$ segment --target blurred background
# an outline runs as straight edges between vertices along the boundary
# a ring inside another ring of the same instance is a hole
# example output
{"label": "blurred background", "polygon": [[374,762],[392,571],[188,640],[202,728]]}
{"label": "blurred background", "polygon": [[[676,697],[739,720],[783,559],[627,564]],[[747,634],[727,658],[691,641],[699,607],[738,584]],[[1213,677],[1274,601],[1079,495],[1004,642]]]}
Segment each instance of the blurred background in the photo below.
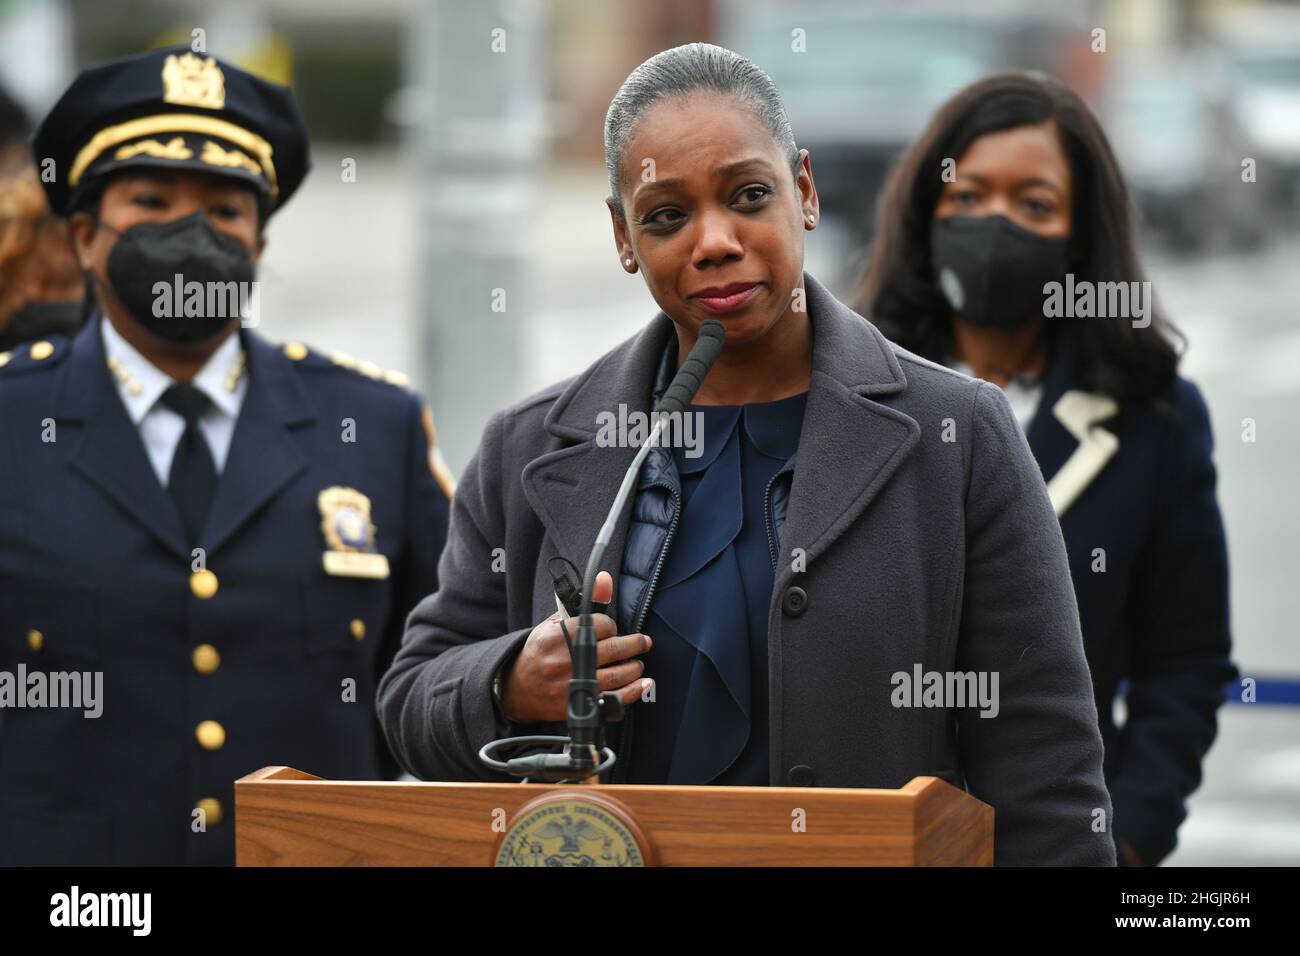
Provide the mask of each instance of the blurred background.
{"label": "blurred background", "polygon": [[[274,340],[297,339],[406,372],[432,403],[445,459],[460,474],[491,412],[583,367],[640,328],[657,311],[640,278],[624,274],[613,247],[601,146],[604,111],[627,72],[656,51],[702,39],[733,48],[767,69],[782,92],[799,143],[810,150],[824,218],[808,241],[807,269],[845,294],[866,262],[876,196],[891,162],[947,96],[983,74],[1013,66],[1049,71],[1073,85],[1098,112],[1121,157],[1139,210],[1145,263],[1167,312],[1190,339],[1182,371],[1202,388],[1212,412],[1231,563],[1235,657],[1244,674],[1269,684],[1278,704],[1229,704],[1171,864],[1300,865],[1300,649],[1295,627],[1300,515],[1293,493],[1300,470],[1300,327],[1300,5],[1247,0],[1094,0],[949,2],[634,0],[223,0],[0,0],[0,83],[34,121],[44,114],[82,64],[175,42],[190,42],[294,88],[313,138],[314,173],[272,224],[262,268],[261,331]],[[1256,160],[1256,182],[1242,182],[1241,162]],[[1257,441],[1241,440],[1246,417],[1257,422]]]}

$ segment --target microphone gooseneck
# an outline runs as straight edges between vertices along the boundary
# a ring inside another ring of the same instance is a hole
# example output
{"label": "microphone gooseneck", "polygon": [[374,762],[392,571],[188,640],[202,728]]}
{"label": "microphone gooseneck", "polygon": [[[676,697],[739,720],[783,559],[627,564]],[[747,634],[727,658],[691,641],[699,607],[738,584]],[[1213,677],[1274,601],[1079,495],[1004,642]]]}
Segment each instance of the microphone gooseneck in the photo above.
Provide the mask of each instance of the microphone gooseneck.
{"label": "microphone gooseneck", "polygon": [[[711,319],[702,323],[696,342],[654,411],[652,430],[629,466],[605,520],[596,537],[583,578],[578,630],[573,643],[568,699],[567,737],[534,737],[494,741],[481,749],[479,758],[490,767],[510,773],[549,780],[583,779],[612,767],[616,756],[602,744],[604,724],[622,718],[622,701],[616,692],[600,693],[597,677],[597,640],[591,614],[595,581],[612,534],[650,448],[656,444],[670,414],[685,412],[724,346],[725,328],[721,321]],[[501,745],[531,743],[567,743],[565,754],[536,755],[503,762],[492,758],[492,752]]]}

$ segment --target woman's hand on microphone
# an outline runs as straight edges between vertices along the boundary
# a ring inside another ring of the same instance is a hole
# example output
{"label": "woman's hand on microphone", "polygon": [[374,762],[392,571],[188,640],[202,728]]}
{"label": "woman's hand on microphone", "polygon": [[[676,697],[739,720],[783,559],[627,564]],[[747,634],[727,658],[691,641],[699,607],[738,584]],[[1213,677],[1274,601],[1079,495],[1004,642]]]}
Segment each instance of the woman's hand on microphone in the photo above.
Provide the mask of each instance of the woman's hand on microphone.
{"label": "woman's hand on microphone", "polygon": [[[557,612],[534,628],[511,666],[502,678],[501,698],[505,717],[516,724],[567,720],[568,686],[571,675],[571,661],[568,647],[560,627],[561,615]],[[615,621],[606,614],[592,614],[597,640],[597,676],[600,692],[617,691],[628,706],[640,698],[652,682],[642,677],[645,663],[633,658],[651,649],[650,636],[642,634],[618,635]],[[609,603],[613,594],[612,575],[602,570],[596,578],[592,603]],[[576,640],[579,620],[576,616],[565,619],[570,637]]]}

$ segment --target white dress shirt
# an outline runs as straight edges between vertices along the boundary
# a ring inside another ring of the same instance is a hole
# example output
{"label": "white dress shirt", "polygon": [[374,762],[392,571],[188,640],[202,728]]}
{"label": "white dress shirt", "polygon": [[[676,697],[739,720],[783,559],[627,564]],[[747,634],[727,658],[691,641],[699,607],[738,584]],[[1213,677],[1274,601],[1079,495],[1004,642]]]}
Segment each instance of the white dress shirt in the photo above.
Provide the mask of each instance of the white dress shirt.
{"label": "white dress shirt", "polygon": [[[114,376],[118,390],[129,417],[138,430],[151,464],[163,487],[167,486],[171,463],[185,427],[183,416],[161,403],[161,395],[176,382],[151,363],[118,333],[107,318],[102,317],[101,328],[106,357],[115,363],[123,374]],[[247,390],[247,375],[240,374],[232,392],[225,384],[240,360],[242,349],[238,334],[232,334],[222,343],[192,380],[194,385],[210,399],[211,404],[200,420],[200,429],[209,446],[217,473],[224,469],[240,408]],[[139,387],[133,395],[131,384]]]}

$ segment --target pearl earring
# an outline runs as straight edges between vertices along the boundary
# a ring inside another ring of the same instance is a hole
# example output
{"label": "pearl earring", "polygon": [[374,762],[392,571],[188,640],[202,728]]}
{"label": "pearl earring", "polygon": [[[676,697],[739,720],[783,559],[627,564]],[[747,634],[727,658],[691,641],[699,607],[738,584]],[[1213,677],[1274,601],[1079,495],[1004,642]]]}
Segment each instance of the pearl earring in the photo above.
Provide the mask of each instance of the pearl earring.
{"label": "pearl earring", "polygon": [[814,215],[810,213],[807,217],[809,222],[815,222],[815,217]]}
{"label": "pearl earring", "polygon": [[624,264],[629,267],[633,264],[633,260],[630,258],[628,258],[624,260]]}

